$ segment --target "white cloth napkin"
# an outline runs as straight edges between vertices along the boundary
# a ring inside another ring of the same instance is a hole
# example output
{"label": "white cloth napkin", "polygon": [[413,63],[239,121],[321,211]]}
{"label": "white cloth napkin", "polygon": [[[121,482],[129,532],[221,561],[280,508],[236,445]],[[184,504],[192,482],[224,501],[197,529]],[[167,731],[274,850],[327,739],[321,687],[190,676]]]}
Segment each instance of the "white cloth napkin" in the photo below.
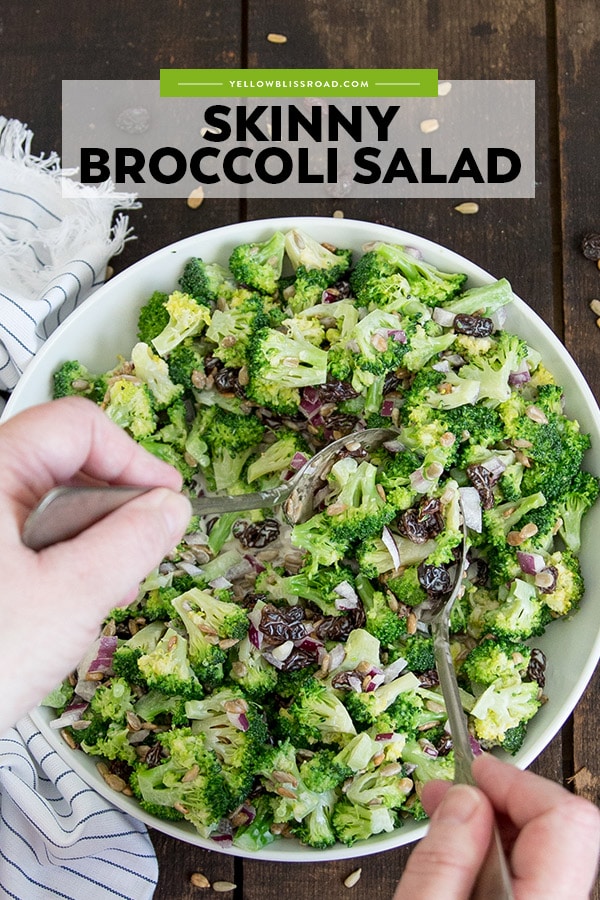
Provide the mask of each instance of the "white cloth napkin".
{"label": "white cloth napkin", "polygon": [[156,885],[158,870],[155,854],[144,824],[116,810],[80,779],[49,745],[30,718],[26,716],[0,740],[0,896],[25,900],[45,900],[49,898],[68,898],[74,900],[89,897],[98,900],[121,898],[128,900],[145,900],[152,897]]}
{"label": "white cloth napkin", "polygon": [[[28,363],[54,329],[104,281],[108,259],[120,251],[130,231],[127,217],[120,213],[113,222],[115,211],[135,206],[135,196],[115,193],[109,183],[93,190],[72,182],[56,154],[35,157],[31,153],[32,132],[21,122],[0,117],[0,390],[12,390]],[[115,809],[82,781],[51,747],[28,716],[0,740],[0,896],[20,900],[44,900],[48,898],[145,900],[153,896],[158,874],[155,854],[144,824]]]}
{"label": "white cloth napkin", "polygon": [[11,390],[34,355],[54,329],[104,281],[107,261],[121,251],[129,233],[128,218],[121,213],[112,221],[116,210],[136,206],[135,195],[114,192],[110,182],[97,187],[83,186],[69,178],[74,170],[61,170],[59,157],[54,153],[34,157],[31,152],[32,132],[19,121],[0,116],[0,390]]}

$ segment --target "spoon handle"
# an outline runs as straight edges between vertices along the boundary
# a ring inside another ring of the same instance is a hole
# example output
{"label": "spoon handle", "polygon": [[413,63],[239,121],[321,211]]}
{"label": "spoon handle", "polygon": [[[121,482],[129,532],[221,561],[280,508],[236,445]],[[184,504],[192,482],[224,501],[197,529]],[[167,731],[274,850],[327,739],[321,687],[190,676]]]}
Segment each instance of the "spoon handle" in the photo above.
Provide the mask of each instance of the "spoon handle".
{"label": "spoon handle", "polygon": [[[151,489],[147,487],[120,486],[61,486],[53,489],[46,494],[31,513],[25,523],[22,536],[23,543],[32,549],[39,550],[56,543],[72,538],[127,502]],[[209,497],[191,498],[192,512],[198,515],[223,513],[232,511],[268,508],[279,505],[292,491],[288,483],[267,491],[226,497]]]}

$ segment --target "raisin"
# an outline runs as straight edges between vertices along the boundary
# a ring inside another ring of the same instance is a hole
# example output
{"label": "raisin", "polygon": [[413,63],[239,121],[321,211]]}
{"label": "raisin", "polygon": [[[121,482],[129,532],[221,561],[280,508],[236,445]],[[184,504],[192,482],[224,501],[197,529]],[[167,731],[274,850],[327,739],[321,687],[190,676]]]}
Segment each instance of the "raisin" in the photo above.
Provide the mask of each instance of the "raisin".
{"label": "raisin", "polygon": [[317,400],[322,403],[331,402],[339,402],[350,399],[354,399],[359,396],[352,386],[352,385],[346,382],[335,380],[331,380],[322,385],[311,388],[311,395]]}
{"label": "raisin", "polygon": [[444,594],[449,592],[452,586],[452,582],[447,568],[429,564],[421,563],[417,570],[418,578],[421,585],[428,593],[437,594]]}
{"label": "raisin", "polygon": [[423,672],[419,672],[418,676],[420,684],[419,687],[433,687],[439,685],[439,677],[438,673],[436,669],[431,669]]}
{"label": "raisin", "polygon": [[402,513],[398,520],[399,532],[415,544],[424,544],[430,537],[428,530],[425,524],[419,520],[418,509],[410,508]]}
{"label": "raisin", "polygon": [[239,370],[224,367],[215,372],[214,377],[214,385],[217,391],[226,394],[232,394],[243,399],[246,395],[243,387],[239,381]]}
{"label": "raisin", "polygon": [[316,659],[314,654],[304,648],[298,647],[294,647],[289,655],[280,665],[280,669],[285,672],[297,671],[315,663]]}
{"label": "raisin", "polygon": [[271,643],[283,643],[288,640],[302,640],[306,635],[306,629],[303,623],[304,610],[300,607],[278,608],[271,604],[267,604],[262,608],[259,629]]}
{"label": "raisin", "polygon": [[145,767],[152,768],[157,766],[163,762],[162,749],[162,745],[159,743],[155,743],[144,758]]}
{"label": "raisin", "polygon": [[537,648],[533,648],[531,654],[530,661],[526,672],[525,679],[529,681],[536,681],[542,690],[545,685],[545,680],[546,658],[543,652]]}
{"label": "raisin", "polygon": [[425,497],[420,503],[417,512],[417,520],[427,531],[428,538],[433,538],[440,534],[444,528],[444,522],[441,510],[441,505],[438,498],[429,498]]}
{"label": "raisin", "polygon": [[584,256],[588,259],[595,261],[600,260],[600,233],[594,232],[589,232],[582,237],[581,248]]}
{"label": "raisin", "polygon": [[484,316],[479,316],[463,314],[457,314],[454,319],[453,327],[454,331],[460,334],[476,337],[487,337],[493,332],[494,326],[492,319]]}
{"label": "raisin", "polygon": [[492,488],[495,480],[490,471],[483,466],[479,465],[469,465],[466,469],[466,473],[473,486],[475,487],[479,495],[483,510],[491,509],[494,505],[494,498]]}
{"label": "raisin", "polygon": [[262,548],[278,538],[280,531],[280,526],[276,519],[268,518],[260,522],[252,523],[248,523],[242,520],[238,520],[233,527],[233,534],[246,549],[251,548]]}
{"label": "raisin", "polygon": [[328,417],[325,421],[325,428],[333,435],[345,436],[351,434],[356,428],[358,419],[352,415],[340,413],[336,413]]}

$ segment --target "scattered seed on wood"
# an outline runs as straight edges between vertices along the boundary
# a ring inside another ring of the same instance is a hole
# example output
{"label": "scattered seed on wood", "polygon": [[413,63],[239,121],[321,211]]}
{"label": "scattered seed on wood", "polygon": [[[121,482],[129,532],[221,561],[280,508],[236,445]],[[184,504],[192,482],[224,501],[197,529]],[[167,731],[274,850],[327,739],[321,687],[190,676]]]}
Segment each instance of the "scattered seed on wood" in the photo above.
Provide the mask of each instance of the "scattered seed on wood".
{"label": "scattered seed on wood", "polygon": [[361,877],[362,869],[358,868],[348,875],[344,881],[344,887],[351,888],[355,886]]}
{"label": "scattered seed on wood", "polygon": [[199,872],[194,872],[190,877],[190,882],[193,887],[202,888],[206,888],[210,887],[210,882],[204,874]]}
{"label": "scattered seed on wood", "polygon": [[267,36],[267,40],[272,43],[279,44],[283,44],[287,42],[287,36],[283,34],[279,33],[268,33]]}
{"label": "scattered seed on wood", "polygon": [[597,327],[599,327],[600,329],[600,317],[596,319],[596,323]]}
{"label": "scattered seed on wood", "polygon": [[231,882],[225,881],[217,881],[212,883],[212,890],[216,892],[229,892],[235,890],[237,887],[237,885]]}
{"label": "scattered seed on wood", "polygon": [[465,215],[476,214],[479,210],[479,206],[476,202],[468,201],[458,205],[454,207],[455,211]]}
{"label": "scattered seed on wood", "polygon": [[343,211],[338,209],[333,212],[333,217],[336,218],[344,218],[344,213]]}
{"label": "scattered seed on wood", "polygon": [[190,209],[195,209],[201,206],[204,200],[204,191],[202,187],[203,186],[199,186],[193,190],[192,190],[187,199],[187,204]]}
{"label": "scattered seed on wood", "polygon": [[434,118],[430,118],[422,121],[419,126],[422,133],[427,134],[435,132],[439,129],[439,121]]}
{"label": "scattered seed on wood", "polygon": [[592,311],[596,316],[600,316],[600,300],[596,299],[592,299],[589,304]]}

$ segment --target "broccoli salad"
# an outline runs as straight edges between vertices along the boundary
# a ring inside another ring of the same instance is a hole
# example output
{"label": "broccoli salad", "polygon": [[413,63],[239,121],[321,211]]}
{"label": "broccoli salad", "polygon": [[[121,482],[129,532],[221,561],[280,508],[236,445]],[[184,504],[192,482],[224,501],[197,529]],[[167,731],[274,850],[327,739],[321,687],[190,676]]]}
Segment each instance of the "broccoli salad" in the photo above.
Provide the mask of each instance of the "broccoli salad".
{"label": "broccoli salad", "polygon": [[[147,450],[177,467],[190,494],[241,494],[281,485],[319,449],[340,437],[348,439],[316,491],[313,515],[293,527],[275,510],[194,517],[182,541],[141,586],[135,603],[113,611],[79,668],[47,700],[68,743],[95,757],[111,786],[137,798],[142,809],[160,818],[189,821],[203,837],[252,851],[290,835],[313,848],[350,844],[425,817],[419,792],[429,778],[453,779],[453,747],[424,613],[463,579],[451,623],[452,651],[474,750],[500,748],[514,754],[543,701],[545,659],[534,638],[577,609],[584,591],[578,557],[582,518],[598,497],[600,481],[583,468],[589,438],[563,410],[563,392],[533,347],[503,328],[512,288],[505,279],[467,290],[465,275],[439,271],[410,248],[379,242],[365,247],[359,258],[296,229],[234,248],[227,266],[190,258],[171,294],[157,291],[144,301],[138,320],[138,344],[109,372],[91,373],[83,361],[66,361],[54,375],[54,394],[88,396]],[[392,440],[367,453],[352,436],[363,428],[393,428]],[[467,565],[459,572],[462,511],[468,531]]]}

